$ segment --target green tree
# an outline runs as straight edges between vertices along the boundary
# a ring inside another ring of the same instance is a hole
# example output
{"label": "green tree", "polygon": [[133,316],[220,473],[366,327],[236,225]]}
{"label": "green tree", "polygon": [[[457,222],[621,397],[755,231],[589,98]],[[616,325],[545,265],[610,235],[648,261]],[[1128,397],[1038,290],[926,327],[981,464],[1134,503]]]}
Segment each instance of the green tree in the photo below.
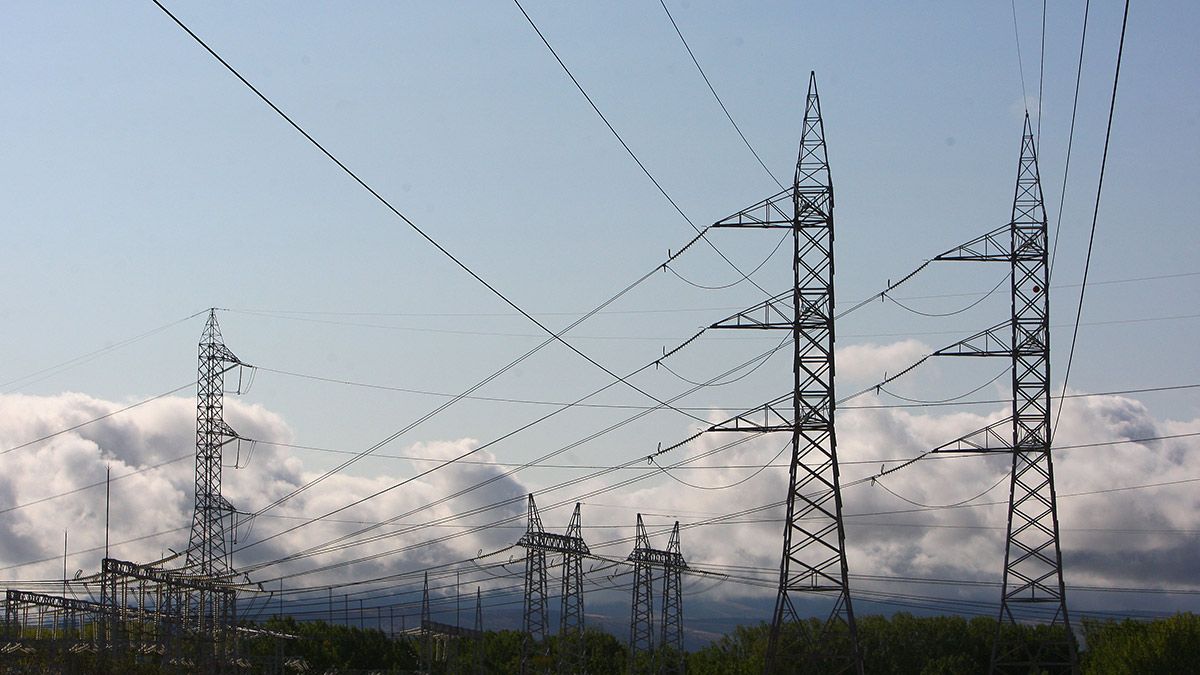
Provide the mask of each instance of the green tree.
{"label": "green tree", "polygon": [[1083,625],[1087,647],[1083,661],[1083,671],[1091,675],[1150,675],[1200,672],[1200,616],[1189,613],[1182,613],[1165,619],[1144,622],[1128,619],[1121,621],[1096,621],[1085,619]]}

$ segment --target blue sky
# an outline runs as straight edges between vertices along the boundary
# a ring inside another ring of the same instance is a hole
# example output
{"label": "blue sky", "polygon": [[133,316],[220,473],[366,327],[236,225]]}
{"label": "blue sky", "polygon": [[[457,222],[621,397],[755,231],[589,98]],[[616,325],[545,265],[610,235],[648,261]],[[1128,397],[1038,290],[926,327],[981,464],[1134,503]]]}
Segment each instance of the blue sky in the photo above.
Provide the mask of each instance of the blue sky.
{"label": "blue sky", "polygon": [[[47,397],[71,390],[107,401],[131,402],[190,382],[202,316],[68,367],[25,377],[217,305],[229,347],[255,366],[329,378],[446,393],[459,392],[538,342],[537,332],[344,176],[148,2],[104,5],[14,3],[0,32],[0,202],[4,235],[0,379],[8,392]],[[266,2],[251,4],[170,3],[170,9],[296,120],[430,235],[521,306],[556,328],[595,306],[691,239],[695,232],[643,175],[560,69],[514,5],[503,3],[365,3],[349,6]],[[1025,89],[1007,3],[827,4],[670,2],[675,19],[743,132],[778,177],[791,176],[809,70],[817,72],[837,197],[837,294],[842,307],[879,290],[937,253],[1007,221],[1025,104],[1037,107],[1041,2],[1015,3]],[[1069,385],[1079,393],[1200,383],[1194,348],[1200,270],[1195,263],[1200,141],[1195,4],[1135,3],[1130,22],[1082,328]],[[704,86],[658,2],[571,4],[528,2],[527,10],[623,138],[696,225],[711,223],[776,191]],[[1121,17],[1120,2],[1092,5],[1053,297],[1055,391],[1060,385],[1091,218]],[[618,373],[638,368],[705,325],[761,298],[745,284],[704,292],[664,271],[573,333],[572,343]],[[295,443],[357,451],[390,434],[444,399],[320,383],[263,370],[244,400],[279,416]],[[860,346],[860,362],[839,364],[841,392],[869,385],[929,350],[1004,319],[1002,293],[965,314],[939,320],[916,317],[887,302],[870,306],[839,324],[839,347]],[[1083,3],[1053,3],[1047,18],[1040,168],[1053,224],[1058,221]],[[605,385],[609,377],[561,347],[550,347],[482,390],[481,395],[564,401]],[[390,450],[469,439],[487,441],[547,410],[526,405],[465,401],[398,439]],[[578,465],[624,461],[691,434],[696,421],[662,411],[562,456]],[[925,312],[949,312],[999,283],[1002,269],[931,268],[896,294]],[[622,418],[622,411],[587,409],[568,413],[491,449],[499,461],[523,462]],[[789,271],[770,234],[718,233],[713,242],[747,270],[768,259],[756,280],[772,292],[784,288]],[[969,391],[996,374],[996,367],[954,364],[925,369],[893,389],[912,398],[939,399]],[[717,335],[679,355],[679,375],[704,381],[771,344]],[[783,357],[744,380],[685,400],[688,405],[750,406],[787,391],[788,365]],[[1194,389],[1133,396],[1147,417],[1182,428],[1200,416],[1200,398]],[[699,246],[671,267],[696,285],[720,286],[738,278],[712,251]],[[364,480],[412,473],[410,464],[368,459],[348,472]],[[660,369],[637,382],[663,397],[686,385]],[[296,450],[287,455],[311,471],[333,465],[337,455]],[[536,489],[573,474],[543,469],[522,478],[522,489]],[[603,395],[606,403],[644,405],[646,398],[619,387]]]}

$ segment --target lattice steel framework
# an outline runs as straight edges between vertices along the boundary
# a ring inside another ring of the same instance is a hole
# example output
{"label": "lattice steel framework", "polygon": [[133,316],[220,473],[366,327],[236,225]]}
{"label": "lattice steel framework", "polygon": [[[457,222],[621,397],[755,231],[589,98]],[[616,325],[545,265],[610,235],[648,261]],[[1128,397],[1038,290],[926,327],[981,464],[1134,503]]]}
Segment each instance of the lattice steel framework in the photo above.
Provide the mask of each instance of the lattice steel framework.
{"label": "lattice steel framework", "polygon": [[541,544],[549,535],[545,533],[532,494],[528,494],[527,507],[528,524],[526,533],[518,540],[518,544],[526,549],[521,656],[520,670],[523,674],[533,671],[534,646],[544,642],[548,626],[547,607],[546,550]]}
{"label": "lattice steel framework", "polygon": [[668,546],[664,552],[662,564],[663,573],[662,620],[660,627],[660,645],[661,655],[659,673],[675,675],[683,675],[685,668],[685,653],[683,649],[683,622],[681,576],[683,570],[687,569],[687,564],[681,552],[679,522],[675,521]]}
{"label": "lattice steel framework", "polygon": [[527,531],[517,543],[527,550],[524,606],[522,662],[523,670],[531,667],[533,643],[544,639],[547,626],[547,599],[546,554],[556,554],[562,556],[561,605],[559,629],[558,672],[580,672],[585,663],[584,644],[583,639],[584,619],[582,558],[591,552],[582,537],[580,504],[577,503],[565,535],[545,532],[532,493],[527,501],[528,517]]}
{"label": "lattice steel framework", "polygon": [[[849,586],[835,428],[834,363],[834,199],[815,73],[810,78],[797,164],[792,187],[713,225],[724,228],[792,229],[794,246],[794,288],[711,326],[715,328],[792,331],[794,343],[793,392],[708,429],[758,433],[791,432],[792,446],[780,578],[766,657],[766,672],[772,673],[794,663],[798,652],[827,672],[863,671]],[[814,625],[804,620],[796,606],[799,594],[815,592],[833,598],[833,607],[827,619]],[[846,635],[829,639],[844,630]]]}
{"label": "lattice steel framework", "polygon": [[[634,549],[626,559],[634,565],[634,582],[631,621],[629,673],[652,672],[682,674],[684,669],[681,574],[688,566],[681,552],[678,520],[674,525],[667,549],[656,549],[651,546],[642,517],[638,513]],[[663,574],[663,591],[659,629],[659,650],[655,653],[653,601],[654,596],[653,581],[655,569],[661,569]],[[639,654],[654,654],[654,660],[639,659]]]}
{"label": "lattice steel framework", "polygon": [[626,559],[634,564],[634,576],[629,647],[629,673],[637,673],[639,667],[638,654],[652,652],[654,647],[653,624],[653,569],[654,551],[650,545],[641,514],[637,515],[634,548]]}
{"label": "lattice steel framework", "polygon": [[560,673],[582,673],[586,663],[585,645],[583,635],[585,623],[582,568],[583,556],[590,554],[590,550],[582,538],[581,505],[576,503],[566,534],[560,538],[556,536],[549,541],[556,544],[556,551],[562,555],[563,565],[561,581],[561,606],[559,630],[558,669]]}
{"label": "lattice steel framework", "polygon": [[222,496],[222,447],[239,436],[223,418],[224,374],[242,363],[224,344],[214,309],[210,311],[199,345],[197,396],[197,436],[195,478],[195,506],[190,540],[187,552],[187,569],[194,574],[215,577],[227,576],[231,570],[233,506]]}
{"label": "lattice steel framework", "polygon": [[[938,256],[937,260],[1007,262],[1011,267],[1011,320],[971,337],[938,353],[957,356],[1001,356],[1011,359],[1012,415],[940,447],[941,452],[1011,452],[1012,462],[1000,619],[991,657],[992,673],[1013,673],[1077,671],[1078,665],[1066,604],[1051,446],[1048,236],[1047,220],[1041,188],[1034,134],[1026,114],[1011,223]],[[1041,640],[1031,636],[1021,637],[1005,626],[1042,622],[1054,627]]]}
{"label": "lattice steel framework", "polygon": [[428,574],[427,570],[424,574],[424,580],[422,597],[420,634],[421,662],[425,673],[431,673],[433,666],[433,651],[431,621],[431,613],[429,593]]}
{"label": "lattice steel framework", "polygon": [[485,660],[486,651],[484,638],[481,590],[477,585],[474,627],[475,636],[472,642],[473,648],[473,667],[475,675],[484,675],[486,671]]}

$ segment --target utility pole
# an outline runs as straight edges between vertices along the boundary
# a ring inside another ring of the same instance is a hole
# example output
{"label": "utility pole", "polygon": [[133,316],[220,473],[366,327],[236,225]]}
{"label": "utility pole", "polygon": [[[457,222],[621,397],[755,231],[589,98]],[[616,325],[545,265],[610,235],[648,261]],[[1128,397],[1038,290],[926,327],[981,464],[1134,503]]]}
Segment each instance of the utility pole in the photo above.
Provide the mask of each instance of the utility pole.
{"label": "utility pole", "polygon": [[[1066,670],[1078,672],[1077,653],[1066,604],[1051,446],[1051,431],[1048,230],[1033,131],[1026,113],[1011,220],[1008,224],[940,255],[934,260],[1009,263],[1011,312],[1009,320],[970,337],[937,353],[948,356],[994,356],[1008,359],[1011,365],[1012,411],[1008,417],[937,448],[941,452],[1011,453],[1011,469],[1001,607],[991,660],[992,673],[1020,673]],[[1046,623],[1046,610],[1050,608],[1049,630],[1036,636],[1017,636],[1005,627],[1021,624]]]}
{"label": "utility pole", "polygon": [[[794,346],[792,392],[712,427],[708,431],[763,433],[786,432],[793,436],[778,592],[768,641],[765,669],[769,675],[795,666],[797,660],[814,670],[831,673],[852,672],[862,675],[863,667],[848,580],[842,500],[835,431],[834,220],[834,197],[815,73],[811,72],[793,186],[713,225],[720,228],[791,229],[793,237],[793,288],[711,326],[716,329],[791,330]],[[814,593],[829,599],[832,605],[826,620],[811,625],[795,606],[801,596]]]}

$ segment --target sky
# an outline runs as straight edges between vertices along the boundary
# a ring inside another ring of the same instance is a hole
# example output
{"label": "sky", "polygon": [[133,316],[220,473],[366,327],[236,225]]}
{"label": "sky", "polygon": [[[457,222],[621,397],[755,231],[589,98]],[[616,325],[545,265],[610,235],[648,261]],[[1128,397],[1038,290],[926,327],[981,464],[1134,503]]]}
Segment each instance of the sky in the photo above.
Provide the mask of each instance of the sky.
{"label": "sky", "polygon": [[[97,570],[103,545],[104,467],[114,470],[112,492],[115,555],[149,561],[185,546],[190,515],[196,341],[213,306],[229,347],[248,365],[227,379],[229,421],[247,441],[226,451],[226,496],[246,513],[260,509],[368,447],[378,450],[239,529],[238,563],[254,583],[285,583],[299,612],[309,589],[386,576],[410,597],[382,599],[377,581],[366,603],[411,603],[418,573],[432,566],[493,590],[496,616],[513,611],[503,585],[520,571],[521,495],[535,492],[548,528],[564,529],[575,501],[583,501],[585,536],[599,555],[623,559],[638,511],[665,546],[665,528],[682,521],[684,554],[700,573],[688,579],[692,640],[768,615],[772,588],[735,581],[734,564],[768,571],[779,564],[779,508],[708,526],[700,521],[782,500],[787,484],[780,439],[756,440],[695,460],[730,439],[703,438],[664,457],[693,467],[663,472],[639,458],[690,436],[703,424],[787,393],[792,371],[779,337],[709,332],[664,363],[585,402],[509,436],[532,421],[651,363],[707,325],[763,299],[714,249],[774,294],[789,284],[788,245],[770,232],[718,231],[662,268],[703,227],[773,194],[792,174],[810,71],[816,71],[837,202],[836,295],[842,309],[876,293],[938,253],[1008,222],[1025,110],[1039,130],[1040,170],[1056,247],[1051,293],[1053,391],[1062,392],[1089,239],[1121,25],[1121,2],[1092,2],[1072,132],[1083,2],[1052,3],[1041,60],[1041,3],[667,3],[681,33],[768,174],[737,135],[657,2],[568,4],[527,1],[523,7],[661,192],[575,87],[514,3],[165,3],[184,23],[416,226],[399,219],[267,107],[153,4],[11,3],[0,36],[0,198],[4,292],[0,302],[0,576],[10,587],[62,576],[61,532],[68,531],[69,569]],[[1200,198],[1189,180],[1200,171],[1199,12],[1191,2],[1159,2],[1132,6],[1082,314],[1066,392],[1066,398],[1056,438],[1065,573],[1073,609],[1117,613],[1197,609],[1196,437],[1106,444],[1200,431],[1200,366],[1193,357],[1200,283],[1194,229]],[[951,610],[992,614],[1003,549],[1003,465],[994,458],[919,462],[880,481],[900,497],[867,483],[846,488],[848,560],[863,612]],[[838,321],[838,393],[851,394],[1008,315],[1002,267],[946,263],[928,267],[891,295]],[[839,449],[849,483],[1003,416],[1007,387],[1001,363],[932,360],[886,388],[846,403],[839,416]],[[418,425],[413,423],[540,344],[547,335],[415,231],[417,227],[544,327],[559,331],[650,271],[653,275],[565,335],[572,348],[551,344]],[[590,618],[621,633],[629,575],[597,562]],[[388,538],[292,561],[283,557],[388,518]],[[33,445],[26,442],[176,389],[175,393]],[[388,487],[387,493],[308,527],[284,530]],[[677,400],[687,412],[642,409],[694,388],[689,382],[712,383]],[[472,461],[418,476],[437,461],[479,447]],[[917,407],[968,394],[969,406]],[[984,587],[929,583],[930,578],[980,582]],[[325,569],[368,553],[379,558]]]}

